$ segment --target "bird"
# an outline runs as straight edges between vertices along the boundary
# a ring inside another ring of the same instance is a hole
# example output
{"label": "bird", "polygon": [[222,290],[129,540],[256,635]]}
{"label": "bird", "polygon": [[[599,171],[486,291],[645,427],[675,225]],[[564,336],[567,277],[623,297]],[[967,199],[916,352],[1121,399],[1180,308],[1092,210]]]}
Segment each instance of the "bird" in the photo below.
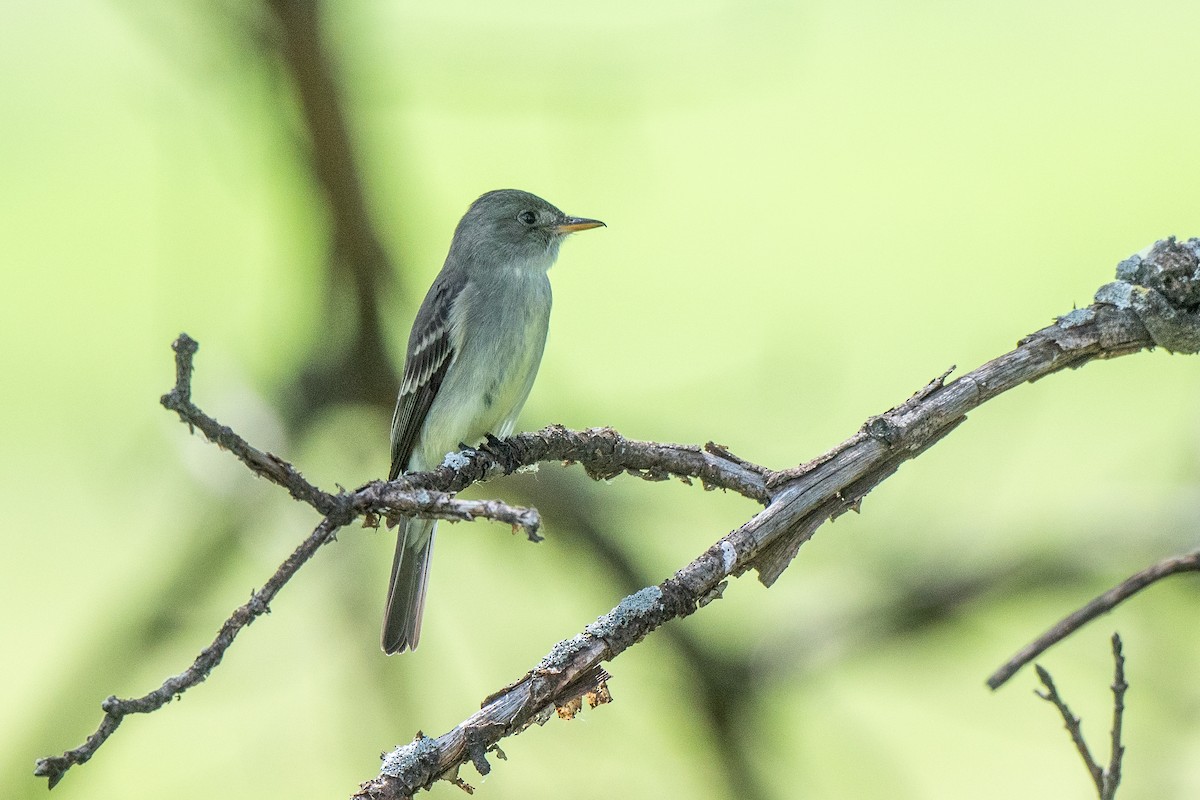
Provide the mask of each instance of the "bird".
{"label": "bird", "polygon": [[[462,445],[473,447],[493,436],[501,440],[509,436],[534,383],[546,341],[552,298],[548,273],[565,238],[572,233],[605,226],[600,220],[566,215],[551,203],[527,191],[504,189],[487,192],[472,203],[456,227],[444,265],[430,287],[412,325],[391,430],[390,482],[403,473],[433,470]],[[381,647],[389,655],[418,647],[436,525],[434,520],[406,517],[399,526],[382,628]]]}

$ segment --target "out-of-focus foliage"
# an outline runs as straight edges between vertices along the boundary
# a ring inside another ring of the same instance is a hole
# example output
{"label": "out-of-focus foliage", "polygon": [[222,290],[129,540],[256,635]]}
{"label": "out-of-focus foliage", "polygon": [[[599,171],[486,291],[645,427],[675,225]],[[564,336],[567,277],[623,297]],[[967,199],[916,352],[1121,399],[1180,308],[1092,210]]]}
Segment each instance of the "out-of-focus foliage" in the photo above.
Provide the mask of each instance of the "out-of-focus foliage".
{"label": "out-of-focus foliage", "polygon": [[[373,218],[403,272],[387,289],[388,337],[399,355],[415,303],[440,264],[456,218],[483,190],[522,187],[611,227],[570,242],[552,276],[557,297],[549,347],[523,424],[612,425],[633,438],[724,443],[743,456],[780,468],[817,455],[954,363],[968,369],[1091,296],[1119,260],[1166,234],[1200,235],[1198,6],[1193,3],[625,3],[339,2],[325,10],[326,42],[338,72]],[[195,438],[156,405],[173,378],[168,343],[182,329],[200,341],[195,398],[204,408],[326,487],[359,485],[386,470],[388,408],[366,404],[325,409],[295,437],[277,415],[292,377],[337,337],[343,319],[326,305],[327,210],[309,172],[298,105],[274,54],[271,17],[241,2],[17,2],[0,5],[0,462],[4,515],[0,795],[42,797],[32,760],[78,744],[98,723],[102,697],[141,694],[184,666],[315,522],[313,515]],[[1002,397],[820,534],[772,590],[738,580],[718,603],[650,639],[614,664],[613,705],[511,739],[480,797],[728,797],[739,760],[760,797],[1087,798],[1092,792],[1054,713],[1031,697],[1028,673],[994,696],[982,684],[994,666],[1061,614],[1150,560],[1194,546],[1200,521],[1200,361],[1156,352],[1089,366]],[[375,643],[392,543],[384,531],[347,530],[292,582],[206,683],[156,715],[130,719],[90,764],[72,770],[55,795],[81,797],[345,796],[379,767],[375,755],[417,732],[441,733],[630,588],[545,506],[549,540],[535,548],[490,525],[442,527],[422,648],[388,660]],[[1197,592],[1186,578],[1154,589],[1044,658],[1097,745],[1108,721],[1109,633],[1121,630],[1129,660],[1125,800],[1200,794]],[[746,501],[693,488],[619,481],[599,487],[548,465],[539,476],[473,490],[476,495],[571,488],[575,515],[628,546],[640,577],[657,582],[754,511]],[[731,698],[750,669],[756,689],[720,742],[696,681],[727,663]]]}

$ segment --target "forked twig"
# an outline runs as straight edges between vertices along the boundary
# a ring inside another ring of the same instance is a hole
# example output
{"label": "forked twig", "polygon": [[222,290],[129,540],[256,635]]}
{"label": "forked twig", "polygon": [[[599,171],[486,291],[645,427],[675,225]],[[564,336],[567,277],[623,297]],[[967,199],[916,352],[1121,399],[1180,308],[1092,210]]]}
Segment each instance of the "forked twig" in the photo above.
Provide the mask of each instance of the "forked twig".
{"label": "forked twig", "polygon": [[1121,767],[1125,749],[1121,740],[1123,717],[1125,706],[1124,697],[1128,687],[1124,671],[1125,662],[1120,636],[1114,633],[1111,640],[1114,663],[1114,680],[1111,688],[1114,696],[1112,728],[1110,733],[1111,753],[1108,767],[1103,769],[1095,759],[1083,737],[1080,717],[1075,716],[1059,693],[1049,672],[1040,665],[1034,665],[1038,675],[1045,688],[1044,692],[1034,690],[1037,696],[1056,706],[1075,747],[1081,758],[1094,784],[1100,800],[1113,800],[1121,779]]}

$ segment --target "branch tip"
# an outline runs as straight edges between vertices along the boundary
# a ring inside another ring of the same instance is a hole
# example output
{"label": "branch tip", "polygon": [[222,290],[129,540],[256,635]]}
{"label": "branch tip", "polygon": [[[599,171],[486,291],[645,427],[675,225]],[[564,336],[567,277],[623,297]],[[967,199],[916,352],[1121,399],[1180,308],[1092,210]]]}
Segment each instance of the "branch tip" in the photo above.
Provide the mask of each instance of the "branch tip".
{"label": "branch tip", "polygon": [[[987,685],[994,690],[1003,685],[1024,666],[1053,646],[1096,618],[1111,611],[1117,606],[1142,590],[1162,579],[1180,573],[1200,571],[1200,549],[1186,554],[1168,557],[1134,574],[1058,622],[1036,639],[1028,644],[997,669],[987,680]],[[1119,648],[1119,638],[1114,634],[1114,654]]]}

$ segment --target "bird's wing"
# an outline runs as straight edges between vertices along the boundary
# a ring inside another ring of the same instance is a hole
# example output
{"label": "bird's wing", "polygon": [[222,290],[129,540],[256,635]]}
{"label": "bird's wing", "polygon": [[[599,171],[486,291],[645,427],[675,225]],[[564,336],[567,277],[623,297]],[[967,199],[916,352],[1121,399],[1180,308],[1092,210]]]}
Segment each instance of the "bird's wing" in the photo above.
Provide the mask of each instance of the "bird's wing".
{"label": "bird's wing", "polygon": [[401,386],[393,418],[391,436],[391,464],[389,480],[394,479],[407,468],[428,412],[442,384],[444,377],[456,354],[451,323],[452,308],[466,281],[461,275],[448,277],[443,273],[435,280],[414,322],[410,337]]}

